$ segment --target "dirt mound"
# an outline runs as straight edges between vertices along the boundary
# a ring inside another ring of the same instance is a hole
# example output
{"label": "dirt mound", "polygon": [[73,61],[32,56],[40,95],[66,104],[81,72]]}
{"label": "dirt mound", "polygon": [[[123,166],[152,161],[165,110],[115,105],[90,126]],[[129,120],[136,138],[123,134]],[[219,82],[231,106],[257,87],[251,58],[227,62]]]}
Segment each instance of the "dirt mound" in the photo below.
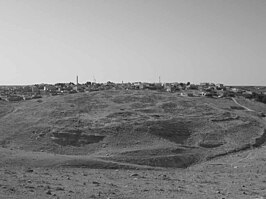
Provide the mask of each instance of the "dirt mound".
{"label": "dirt mound", "polygon": [[214,131],[213,132],[207,133],[202,136],[202,140],[199,142],[199,146],[201,147],[208,148],[215,148],[223,145],[224,143],[225,145],[224,135],[223,137],[224,133],[223,131],[219,133],[218,133]]}
{"label": "dirt mound", "polygon": [[36,101],[27,101],[19,103],[11,103],[0,104],[0,144],[8,149],[15,149],[38,152],[43,151],[48,153],[79,156],[84,155],[93,155],[97,157],[107,157],[109,161],[119,162],[119,164],[134,164],[161,167],[178,167],[183,168],[200,161],[204,161],[207,157],[222,154],[228,149],[232,150],[247,145],[253,144],[257,137],[255,146],[263,144],[264,137],[258,138],[265,127],[262,119],[254,114],[244,111],[230,109],[236,104],[231,100],[200,98],[184,98],[174,94],[149,91],[100,91],[91,93],[80,93],[72,95],[50,97],[44,98],[41,104]]}
{"label": "dirt mound", "polygon": [[229,112],[225,112],[221,114],[212,119],[211,120],[211,121],[216,122],[226,121],[235,120],[239,118],[239,116],[235,114],[233,114]]}
{"label": "dirt mound", "polygon": [[172,154],[180,154],[184,152],[187,149],[179,147],[177,148],[163,148],[147,149],[133,150],[120,153],[119,155],[124,156],[139,157],[156,156],[160,156]]}
{"label": "dirt mound", "polygon": [[245,110],[245,108],[240,106],[231,106],[231,109],[238,110]]}
{"label": "dirt mound", "polygon": [[259,137],[255,139],[255,144],[254,142],[253,147],[259,147],[264,144],[266,143],[266,131],[265,128],[263,134]]}
{"label": "dirt mound", "polygon": [[166,102],[168,103],[163,103],[161,106],[164,111],[168,113],[170,113],[174,112],[176,107],[177,107],[177,104],[173,102]]}
{"label": "dirt mound", "polygon": [[51,138],[54,142],[62,146],[67,146],[67,145],[79,147],[85,145],[95,143],[97,143],[101,141],[105,138],[105,136],[97,135],[88,135],[79,130],[71,130],[73,131],[63,132],[57,132],[51,133],[54,135]]}
{"label": "dirt mound", "polygon": [[5,102],[0,100],[0,118],[12,112],[13,110],[14,112],[14,109],[12,105],[12,104]]}
{"label": "dirt mound", "polygon": [[192,127],[191,129],[192,123],[191,121],[181,120],[173,119],[175,120],[166,120],[160,121],[148,122],[147,126],[148,126],[149,129],[149,133],[176,143],[181,144],[185,142],[189,137],[192,132]]}
{"label": "dirt mound", "polygon": [[112,118],[121,119],[130,117],[135,116],[136,116],[136,113],[128,111],[122,111],[120,112],[112,113],[108,115],[107,114],[107,118]]}
{"label": "dirt mound", "polygon": [[177,168],[185,168],[199,161],[199,156],[194,153],[194,151],[189,148],[177,147],[171,147],[167,148],[159,148],[143,149],[127,151],[119,153],[109,157],[101,157],[101,159],[118,162],[142,165],[150,166],[154,167]]}
{"label": "dirt mound", "polygon": [[151,156],[135,156],[119,157],[105,158],[108,160],[112,160],[118,162],[129,163],[133,164],[150,166],[155,167],[174,168],[186,168],[198,162],[200,157],[195,154],[188,154],[184,153],[184,154],[173,155]]}

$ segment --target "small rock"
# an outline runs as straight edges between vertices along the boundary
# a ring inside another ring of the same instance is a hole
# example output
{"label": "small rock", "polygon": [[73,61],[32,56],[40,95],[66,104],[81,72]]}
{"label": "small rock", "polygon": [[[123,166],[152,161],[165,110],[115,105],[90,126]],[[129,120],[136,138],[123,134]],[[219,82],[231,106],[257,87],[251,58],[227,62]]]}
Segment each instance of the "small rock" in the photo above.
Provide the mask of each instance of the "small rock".
{"label": "small rock", "polygon": [[48,190],[47,189],[46,194],[51,195],[52,194],[50,190]]}
{"label": "small rock", "polygon": [[30,173],[33,172],[33,169],[29,168],[25,171]]}
{"label": "small rock", "polygon": [[139,175],[135,173],[130,175],[131,177],[135,177]]}
{"label": "small rock", "polygon": [[33,186],[25,186],[25,188],[31,189],[35,189],[35,187]]}
{"label": "small rock", "polygon": [[95,181],[91,182],[96,185],[100,185],[100,183]]}
{"label": "small rock", "polygon": [[9,189],[12,193],[13,192],[15,191],[15,187],[14,189],[13,187]]}
{"label": "small rock", "polygon": [[62,187],[56,187],[56,191],[63,191],[65,189]]}

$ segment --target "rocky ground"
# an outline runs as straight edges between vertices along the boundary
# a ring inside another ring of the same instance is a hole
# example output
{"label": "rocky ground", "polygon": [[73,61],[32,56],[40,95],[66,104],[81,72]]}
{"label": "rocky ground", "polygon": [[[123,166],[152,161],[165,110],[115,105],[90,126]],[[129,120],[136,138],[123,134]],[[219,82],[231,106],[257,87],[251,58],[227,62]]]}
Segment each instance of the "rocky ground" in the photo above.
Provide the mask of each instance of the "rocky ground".
{"label": "rocky ground", "polygon": [[40,101],[30,101],[19,103],[11,103],[1,102],[0,123],[0,198],[119,198],[241,198],[261,199],[266,198],[266,169],[265,121],[261,114],[266,111],[264,105],[240,98],[235,100],[229,99],[193,98],[181,97],[176,94],[147,91],[105,91],[92,93],[45,98]]}

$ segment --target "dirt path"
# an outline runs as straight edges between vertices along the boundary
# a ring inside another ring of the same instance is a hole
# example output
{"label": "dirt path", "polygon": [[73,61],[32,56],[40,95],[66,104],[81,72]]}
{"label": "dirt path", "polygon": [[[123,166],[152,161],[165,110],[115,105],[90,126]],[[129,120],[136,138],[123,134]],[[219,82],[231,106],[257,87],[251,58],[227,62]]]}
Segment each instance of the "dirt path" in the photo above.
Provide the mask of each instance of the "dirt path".
{"label": "dirt path", "polygon": [[245,106],[242,105],[237,102],[235,98],[232,98],[232,99],[235,103],[243,108],[248,111],[253,112],[255,111],[251,109],[250,109]]}

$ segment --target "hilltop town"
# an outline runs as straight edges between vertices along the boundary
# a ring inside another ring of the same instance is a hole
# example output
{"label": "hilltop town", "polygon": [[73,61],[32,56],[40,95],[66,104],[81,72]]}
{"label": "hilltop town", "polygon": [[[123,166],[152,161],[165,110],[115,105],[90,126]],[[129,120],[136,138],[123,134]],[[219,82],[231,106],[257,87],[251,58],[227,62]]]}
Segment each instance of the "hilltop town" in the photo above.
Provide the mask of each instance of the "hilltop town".
{"label": "hilltop town", "polygon": [[[257,102],[263,94],[263,87],[236,87],[219,84],[204,83],[197,85],[186,83],[160,84],[140,83],[125,83],[117,84],[108,81],[107,83],[65,84],[2,87],[1,94],[3,99],[0,103],[0,198],[37,198],[41,199],[50,198],[115,198],[119,199],[126,198],[164,199],[173,198],[240,198],[259,198],[266,195],[265,183],[266,175],[265,158],[266,150],[266,127],[265,118],[266,108],[265,104]],[[16,98],[21,101],[12,103]],[[251,101],[242,96],[251,97]]]}
{"label": "hilltop town", "polygon": [[105,83],[87,82],[81,85],[77,80],[76,84],[72,83],[40,84],[31,85],[23,86],[0,86],[0,100],[3,100],[11,102],[16,102],[26,100],[36,99],[44,97],[59,95],[76,94],[74,93],[87,92],[85,93],[103,90],[155,90],[165,92],[177,93],[181,96],[196,97],[203,96],[216,98],[229,97],[242,96],[246,98],[261,102],[266,103],[266,93],[263,87],[247,87],[225,86],[224,84],[218,83],[219,84],[209,83],[191,84],[190,82],[184,83],[148,83],[144,82],[122,83],[114,83],[109,81]]}

